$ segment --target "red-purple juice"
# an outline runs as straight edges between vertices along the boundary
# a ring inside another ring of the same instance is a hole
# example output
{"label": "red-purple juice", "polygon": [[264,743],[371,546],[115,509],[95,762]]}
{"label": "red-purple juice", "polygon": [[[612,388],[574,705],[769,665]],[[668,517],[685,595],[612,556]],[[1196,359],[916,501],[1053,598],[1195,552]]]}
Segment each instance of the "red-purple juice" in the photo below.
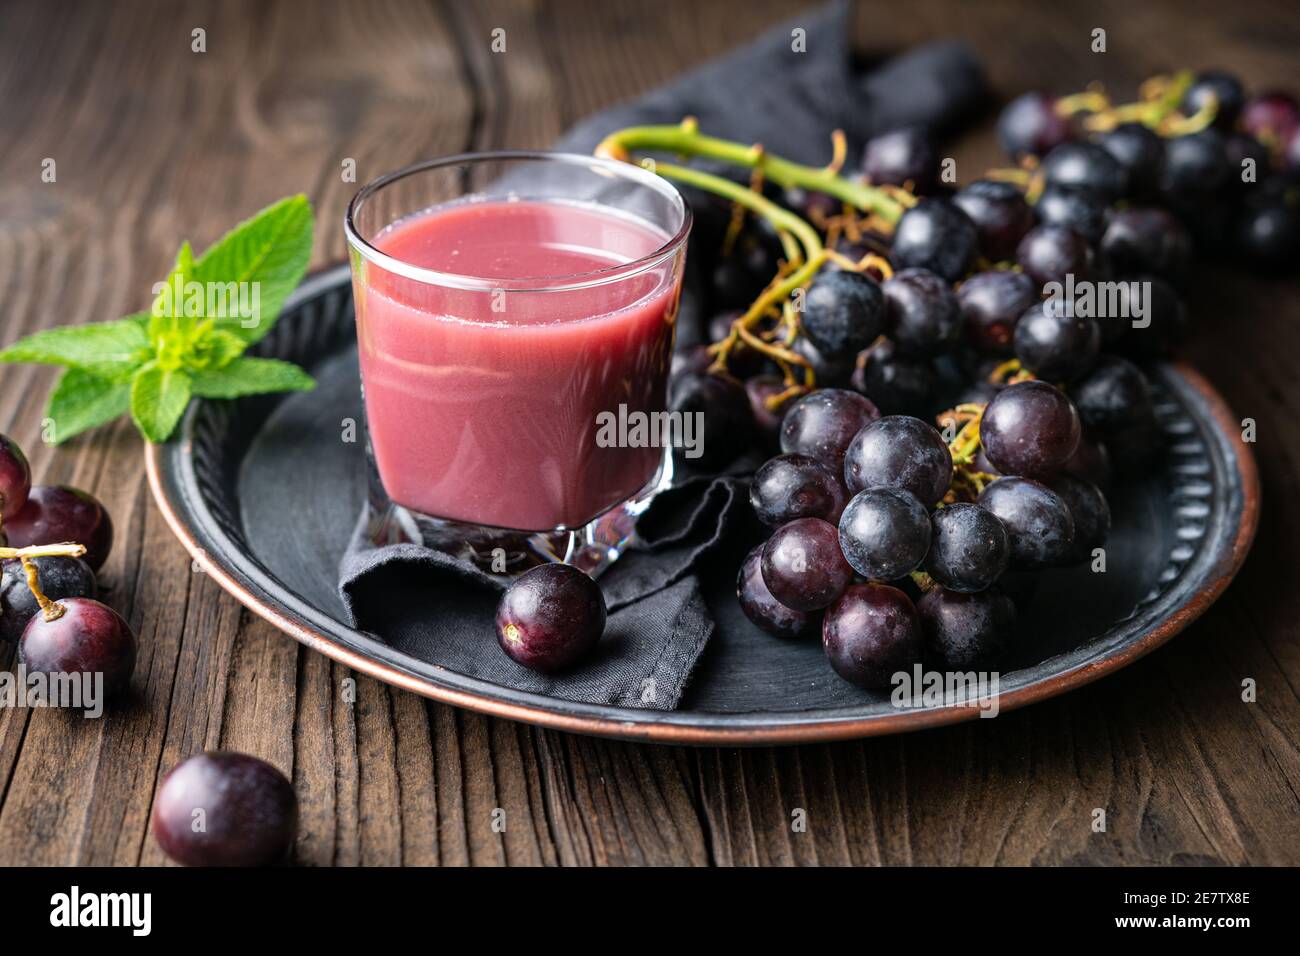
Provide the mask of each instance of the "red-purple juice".
{"label": "red-purple juice", "polygon": [[528,531],[580,526],[641,489],[655,473],[663,449],[599,447],[598,414],[663,411],[682,267],[681,252],[651,267],[605,281],[597,273],[636,261],[663,247],[669,238],[647,223],[595,206],[553,202],[491,200],[441,206],[393,224],[372,241],[378,249],[403,263],[474,281],[427,282],[402,276],[369,262],[355,280],[360,360],[370,440],[383,487],[397,504],[440,518]]}

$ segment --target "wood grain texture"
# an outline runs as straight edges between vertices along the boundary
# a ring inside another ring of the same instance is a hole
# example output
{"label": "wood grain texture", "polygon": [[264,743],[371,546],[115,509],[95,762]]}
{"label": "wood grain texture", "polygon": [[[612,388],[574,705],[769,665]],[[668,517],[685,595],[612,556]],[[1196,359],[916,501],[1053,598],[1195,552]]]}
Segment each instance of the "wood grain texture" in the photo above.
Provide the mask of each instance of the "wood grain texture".
{"label": "wood grain texture", "polygon": [[[351,865],[1300,863],[1300,596],[1293,584],[1300,524],[1300,296],[1295,282],[1216,275],[1195,289],[1199,330],[1188,350],[1240,415],[1256,419],[1266,511],[1252,558],[1226,596],[1182,637],[1119,675],[1062,698],[986,721],[896,738],[802,748],[738,751],[653,748],[574,737],[457,711],[355,676],[256,620],[191,565],[148,498],[134,429],[121,422],[56,449],[41,442],[43,399],[54,375],[35,366],[0,369],[0,428],[27,449],[39,482],[77,484],[102,498],[117,521],[118,543],[102,574],[108,598],[142,638],[132,701],[96,722],[53,711],[0,710],[0,864],[165,863],[147,828],[160,775],[192,752],[224,746],[268,758],[293,778],[303,814],[295,855],[301,865]],[[0,5],[0,339],[59,324],[107,319],[140,307],[182,237],[204,246],[236,219],[289,192],[307,191],[319,214],[315,264],[342,259],[341,211],[356,186],[340,175],[345,159],[355,160],[359,182],[413,160],[465,149],[544,146],[579,116],[639,92],[799,11],[794,3],[419,0],[104,4],[28,0]],[[999,90],[1072,89],[1098,77],[1124,90],[1147,74],[1179,65],[1231,67],[1253,87],[1294,84],[1300,24],[1288,3],[1238,4],[1230,21],[1214,2],[1069,5],[935,2],[909,5],[859,4],[858,45],[872,55],[954,33],[975,45]],[[989,122],[949,146],[961,174],[999,162]],[[1089,30],[1107,28],[1108,53],[1088,52]],[[207,53],[190,52],[193,28],[207,30]],[[43,158],[57,160],[57,183],[40,182]],[[1258,702],[1241,701],[1242,679],[1257,681]],[[494,28],[506,30],[507,53],[490,52]],[[1106,832],[1092,831],[1096,808],[1106,810]]]}

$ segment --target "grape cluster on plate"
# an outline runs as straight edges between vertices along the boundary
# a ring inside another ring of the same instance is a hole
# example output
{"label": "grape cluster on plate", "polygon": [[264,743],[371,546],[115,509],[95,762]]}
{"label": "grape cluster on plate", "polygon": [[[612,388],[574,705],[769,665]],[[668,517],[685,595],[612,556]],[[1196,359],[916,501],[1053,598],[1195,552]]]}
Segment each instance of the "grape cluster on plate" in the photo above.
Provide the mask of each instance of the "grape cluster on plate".
{"label": "grape cluster on plate", "polygon": [[950,670],[997,663],[1008,647],[1024,572],[1095,559],[1110,529],[1109,485],[1148,467],[1161,450],[1162,436],[1143,363],[1170,353],[1187,332],[1188,314],[1182,296],[1195,256],[1232,251],[1252,267],[1294,268],[1300,248],[1300,109],[1283,93],[1246,98],[1238,81],[1219,72],[1148,80],[1137,103],[1115,105],[1098,89],[1056,99],[1029,93],[1010,103],[999,120],[1000,142],[1018,163],[957,188],[944,185],[935,144],[919,129],[895,130],[867,142],[857,181],[883,190],[903,211],[891,222],[814,189],[776,188],[756,177],[751,186],[816,226],[825,244],[821,268],[784,303],[762,299],[789,269],[777,229],[760,214],[732,224],[723,254],[711,267],[709,341],[678,354],[669,399],[677,411],[704,410],[706,457],[719,468],[756,443],[777,454],[756,471],[750,491],[755,512],[773,533],[745,559],[737,581],[740,605],[755,625],[785,638],[820,631],[830,663],[841,676],[864,687],[883,687],[891,674],[921,662]]}

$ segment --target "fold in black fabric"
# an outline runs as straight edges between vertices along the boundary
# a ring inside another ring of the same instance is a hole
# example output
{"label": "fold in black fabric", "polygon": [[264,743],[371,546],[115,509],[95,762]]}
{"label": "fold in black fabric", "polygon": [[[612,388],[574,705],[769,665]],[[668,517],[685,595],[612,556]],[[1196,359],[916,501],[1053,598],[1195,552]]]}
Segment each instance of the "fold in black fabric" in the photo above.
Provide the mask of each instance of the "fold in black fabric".
{"label": "fold in black fabric", "polygon": [[[701,592],[700,572],[712,554],[735,550],[737,538],[756,536],[747,496],[747,474],[758,458],[735,463],[724,476],[694,476],[659,496],[637,525],[639,543],[599,579],[611,611],[605,636],[593,656],[562,675],[540,675],[515,664],[497,648],[492,617],[504,582],[466,563],[415,544],[369,548],[361,532],[364,515],[340,568],[340,592],[355,625],[445,668],[492,682],[568,700],[666,710],[675,708],[715,627]],[[636,101],[588,118],[567,134],[556,149],[588,153],[607,133],[629,125],[678,122],[685,115],[695,115],[706,133],[765,145],[770,150],[803,162],[821,164],[829,159],[831,129],[844,129],[854,155],[867,137],[901,125],[914,124],[940,129],[954,126],[981,103],[985,91],[980,69],[968,51],[954,42],[927,45],[858,73],[850,64],[844,8],[836,6],[776,28],[750,45]],[[679,323],[697,322],[699,293],[688,284]],[[696,203],[697,236],[710,234],[703,213],[719,214]],[[805,53],[792,50],[792,29],[805,29]],[[698,329],[679,328],[679,340],[698,339]]]}

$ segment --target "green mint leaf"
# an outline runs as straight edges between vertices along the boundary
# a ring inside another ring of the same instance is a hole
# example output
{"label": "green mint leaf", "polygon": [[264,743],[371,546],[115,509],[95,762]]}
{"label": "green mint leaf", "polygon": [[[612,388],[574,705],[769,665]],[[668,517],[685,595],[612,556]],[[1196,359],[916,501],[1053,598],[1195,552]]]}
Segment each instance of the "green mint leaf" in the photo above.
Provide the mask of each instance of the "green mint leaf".
{"label": "green mint leaf", "polygon": [[222,369],[196,372],[193,376],[193,393],[199,397],[228,399],[246,395],[286,391],[306,391],[315,387],[315,380],[298,366],[285,361],[240,356]]}
{"label": "green mint leaf", "polygon": [[143,314],[113,321],[76,326],[67,326],[42,331],[23,339],[0,352],[0,362],[14,362],[61,365],[79,369],[101,378],[118,379],[129,377],[130,373],[149,359],[151,353],[149,337],[146,333]]}
{"label": "green mint leaf", "polygon": [[278,201],[234,228],[195,261],[193,279],[205,283],[219,283],[227,288],[226,298],[257,305],[252,316],[208,317],[217,319],[218,327],[239,336],[250,344],[259,340],[270,331],[286,299],[299,283],[307,268],[312,246],[313,217],[309,202],[303,194]]}
{"label": "green mint leaf", "polygon": [[50,424],[46,432],[47,439],[57,445],[80,433],[108,422],[127,412],[130,404],[131,383],[125,380],[115,381],[97,377],[80,369],[72,368],[63,374],[49,396],[46,414]]}
{"label": "green mint leaf", "polygon": [[149,313],[148,335],[159,356],[166,354],[180,356],[188,347],[188,334],[195,324],[194,316],[199,313],[191,309],[186,284],[192,280],[194,269],[193,251],[189,243],[185,241],[178,250],[175,262],[156,294]]}
{"label": "green mint leaf", "polygon": [[240,356],[249,344],[234,333],[217,328],[209,328],[196,338],[193,349],[186,359],[186,367],[192,371],[222,369]]}
{"label": "green mint leaf", "polygon": [[131,383],[130,396],[130,411],[139,430],[150,442],[161,443],[170,436],[186,407],[191,395],[191,378],[184,370],[164,368],[153,361],[136,371]]}

